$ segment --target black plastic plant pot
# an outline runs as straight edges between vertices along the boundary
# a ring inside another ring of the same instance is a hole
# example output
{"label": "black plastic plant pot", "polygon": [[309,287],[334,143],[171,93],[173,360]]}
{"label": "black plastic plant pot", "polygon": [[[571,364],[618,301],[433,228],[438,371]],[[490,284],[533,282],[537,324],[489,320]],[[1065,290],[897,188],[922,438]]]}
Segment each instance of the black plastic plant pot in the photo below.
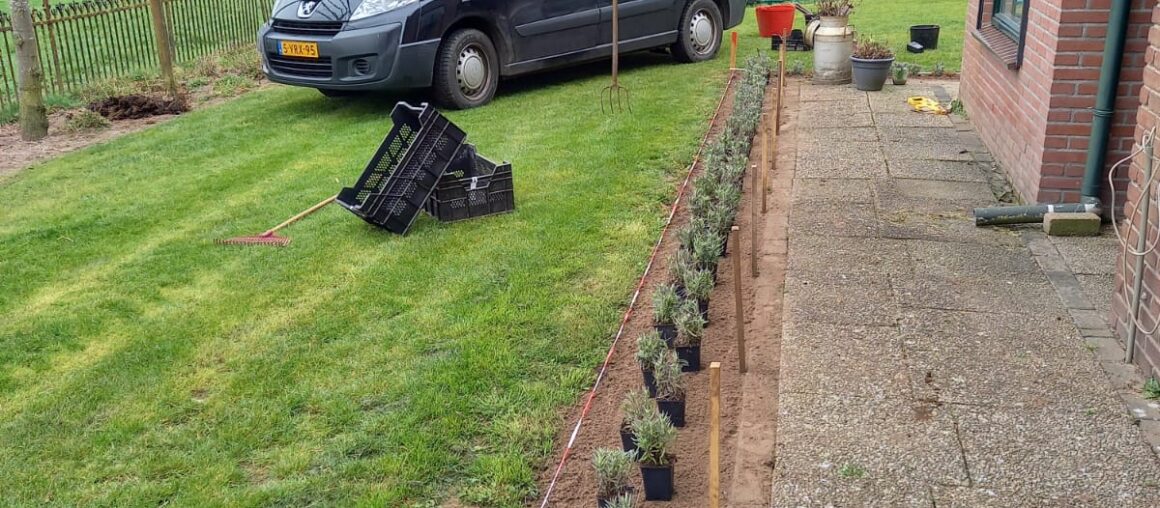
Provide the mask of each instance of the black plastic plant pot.
{"label": "black plastic plant pot", "polygon": [[709,302],[707,298],[703,300],[697,300],[698,308],[700,312],[702,318],[705,322],[705,324],[709,324]]}
{"label": "black plastic plant pot", "polygon": [[686,402],[684,398],[677,400],[666,400],[658,398],[656,401],[658,409],[661,413],[668,417],[674,427],[685,427],[685,414]]}
{"label": "black plastic plant pot", "polygon": [[912,25],[910,28],[911,41],[919,43],[923,48],[932,50],[937,48],[939,36],[940,25],[932,24],[924,25]]}
{"label": "black plastic plant pot", "polygon": [[661,339],[665,341],[667,346],[671,348],[672,347],[677,336],[677,332],[675,324],[670,323],[666,324],[654,324],[654,328],[658,333]]}
{"label": "black plastic plant pot", "polygon": [[678,297],[682,299],[686,298],[687,294],[686,288],[680,283],[674,283],[674,290],[678,296]]}
{"label": "black plastic plant pot", "polygon": [[642,368],[641,370],[644,383],[648,391],[650,397],[656,397],[657,387],[656,389],[655,377],[652,371]]}
{"label": "black plastic plant pot", "polygon": [[682,372],[696,372],[701,370],[701,344],[686,346],[678,346],[675,348],[678,358],[687,362],[681,369]]}
{"label": "black plastic plant pot", "polygon": [[631,453],[634,459],[639,458],[639,452],[634,440],[634,436],[629,428],[622,424],[619,431],[622,445],[622,449],[626,452]]}
{"label": "black plastic plant pot", "polygon": [[671,463],[664,466],[657,466],[641,464],[640,467],[645,493],[645,500],[652,501],[671,501],[674,492],[673,477],[673,466]]}

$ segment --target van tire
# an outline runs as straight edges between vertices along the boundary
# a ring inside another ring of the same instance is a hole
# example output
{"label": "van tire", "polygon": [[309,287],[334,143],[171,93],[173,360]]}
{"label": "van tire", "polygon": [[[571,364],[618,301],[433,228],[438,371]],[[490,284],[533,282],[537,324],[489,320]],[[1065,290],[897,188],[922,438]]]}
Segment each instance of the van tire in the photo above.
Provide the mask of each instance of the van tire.
{"label": "van tire", "polygon": [[705,61],[715,57],[721,45],[723,28],[721,11],[712,0],[693,0],[685,9],[678,26],[678,40],[670,48],[675,60],[682,63],[691,63]]}
{"label": "van tire", "polygon": [[491,101],[495,94],[499,79],[499,66],[498,55],[490,38],[481,31],[473,29],[460,29],[446,36],[437,53],[433,77],[433,90],[434,100],[441,106],[451,109],[468,109],[483,105]]}

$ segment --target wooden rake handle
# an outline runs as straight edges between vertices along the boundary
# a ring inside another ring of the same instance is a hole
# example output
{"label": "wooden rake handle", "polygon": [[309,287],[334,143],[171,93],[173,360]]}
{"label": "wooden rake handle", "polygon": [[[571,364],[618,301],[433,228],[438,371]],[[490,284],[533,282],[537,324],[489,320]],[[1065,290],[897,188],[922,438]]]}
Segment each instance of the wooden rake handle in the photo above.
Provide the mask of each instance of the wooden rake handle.
{"label": "wooden rake handle", "polygon": [[272,236],[278,231],[316,212],[322,208],[336,200],[338,196],[336,195],[328,198],[320,202],[306,210],[294,216],[266,231],[259,236]]}

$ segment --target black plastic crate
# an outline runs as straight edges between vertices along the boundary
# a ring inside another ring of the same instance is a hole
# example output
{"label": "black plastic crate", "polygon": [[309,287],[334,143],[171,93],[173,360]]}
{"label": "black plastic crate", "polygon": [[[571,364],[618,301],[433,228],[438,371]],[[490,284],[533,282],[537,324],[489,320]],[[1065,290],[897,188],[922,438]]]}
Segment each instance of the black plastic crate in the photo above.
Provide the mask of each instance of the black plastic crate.
{"label": "black plastic crate", "polygon": [[426,204],[426,211],[442,222],[451,222],[511,211],[515,209],[514,192],[511,164],[507,163],[497,165],[480,156],[475,155],[472,145],[465,145],[471,154],[471,164],[457,167],[454,173],[445,174]]}
{"label": "black plastic crate", "polygon": [[417,108],[401,101],[393,109],[391,115],[394,126],[371,160],[355,185],[344,189],[338,195],[337,202],[367,222],[399,234],[406,234],[443,175],[454,160],[458,162],[467,134],[426,103]]}

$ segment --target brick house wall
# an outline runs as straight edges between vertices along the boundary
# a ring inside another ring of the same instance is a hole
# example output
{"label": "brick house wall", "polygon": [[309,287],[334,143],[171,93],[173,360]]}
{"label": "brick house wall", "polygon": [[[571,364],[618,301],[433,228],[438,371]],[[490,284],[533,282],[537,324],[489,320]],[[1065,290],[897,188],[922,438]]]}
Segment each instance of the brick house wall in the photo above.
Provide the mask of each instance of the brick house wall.
{"label": "brick house wall", "polygon": [[[1079,197],[1107,23],[1111,0],[1030,0],[1028,4],[1028,25],[1022,67],[1011,71],[997,54],[973,36],[979,1],[984,2],[984,23],[989,22],[994,0],[968,0],[960,95],[973,124],[1025,203],[1077,202]],[[1107,159],[1107,168],[1131,152],[1141,85],[1152,12],[1152,0],[1134,0]],[[1117,172],[1116,189],[1122,193],[1127,183],[1125,171]],[[1104,188],[1104,202],[1110,197]]]}
{"label": "brick house wall", "polygon": [[[1148,35],[1149,44],[1143,55],[1146,66],[1143,72],[1142,90],[1138,96],[1139,107],[1136,113],[1136,126],[1134,130],[1134,141],[1141,142],[1146,131],[1160,124],[1160,46],[1160,26],[1150,25]],[[1110,317],[1112,329],[1119,339],[1126,342],[1128,331],[1129,304],[1133,287],[1135,256],[1121,256],[1117,263]],[[1160,249],[1145,256],[1143,285],[1141,292],[1140,320],[1146,331],[1154,327],[1160,315]],[[1147,376],[1160,376],[1160,333],[1147,334],[1137,331],[1136,336],[1134,361]],[[1119,212],[1126,214],[1136,206],[1142,193],[1144,154],[1133,159],[1129,173],[1130,181],[1127,187],[1127,202]],[[1160,221],[1155,210],[1156,187],[1151,192],[1153,196],[1152,209],[1146,231],[1148,244],[1153,246],[1160,236]],[[1134,248],[1137,238],[1134,226],[1122,230],[1127,238],[1128,244]],[[1152,23],[1160,23],[1160,6],[1152,10]],[[1154,164],[1154,171],[1160,171],[1160,164]]]}

